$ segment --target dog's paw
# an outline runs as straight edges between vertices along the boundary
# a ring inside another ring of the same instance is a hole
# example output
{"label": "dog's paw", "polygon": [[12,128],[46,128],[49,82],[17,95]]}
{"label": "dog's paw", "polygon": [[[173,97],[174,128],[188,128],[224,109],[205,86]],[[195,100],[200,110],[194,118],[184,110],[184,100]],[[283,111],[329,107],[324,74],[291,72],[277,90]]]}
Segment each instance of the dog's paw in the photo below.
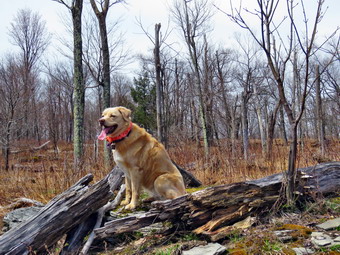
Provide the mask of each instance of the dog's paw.
{"label": "dog's paw", "polygon": [[123,208],[126,210],[134,210],[137,206],[138,205],[134,204],[131,203],[127,205]]}
{"label": "dog's paw", "polygon": [[119,204],[123,206],[130,204],[128,203],[131,201],[128,200],[124,200]]}

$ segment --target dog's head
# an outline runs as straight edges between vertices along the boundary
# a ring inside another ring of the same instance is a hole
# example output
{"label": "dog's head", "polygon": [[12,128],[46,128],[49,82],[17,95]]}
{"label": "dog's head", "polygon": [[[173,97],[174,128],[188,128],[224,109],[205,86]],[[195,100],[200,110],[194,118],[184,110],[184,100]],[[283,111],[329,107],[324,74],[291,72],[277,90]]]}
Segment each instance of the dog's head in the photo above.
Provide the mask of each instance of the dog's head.
{"label": "dog's head", "polygon": [[107,137],[105,136],[114,137],[118,136],[122,133],[128,128],[131,121],[131,110],[128,109],[124,107],[111,107],[113,108],[108,108],[103,111],[102,116],[99,120],[98,120],[103,129],[101,133],[98,138],[101,140],[103,140]]}

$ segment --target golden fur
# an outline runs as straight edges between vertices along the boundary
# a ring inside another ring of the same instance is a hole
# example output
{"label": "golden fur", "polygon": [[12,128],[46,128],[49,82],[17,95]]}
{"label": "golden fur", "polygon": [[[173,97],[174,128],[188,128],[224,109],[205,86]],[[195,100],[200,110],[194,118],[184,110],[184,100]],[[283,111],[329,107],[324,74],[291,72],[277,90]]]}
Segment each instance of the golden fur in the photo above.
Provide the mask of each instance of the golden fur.
{"label": "golden fur", "polygon": [[[185,188],[182,176],[171,160],[163,145],[160,143],[142,128],[135,124],[132,124],[132,128],[130,134],[121,141],[117,142],[113,151],[113,156],[116,163],[125,173],[126,193],[126,198],[121,204],[127,209],[134,209],[138,204],[138,198],[142,187],[154,196],[155,199],[172,199],[185,194]],[[117,126],[113,133],[106,135],[112,137],[116,137],[126,130],[130,123],[131,111],[124,107],[107,108],[103,112],[102,117],[99,121],[105,127]]]}

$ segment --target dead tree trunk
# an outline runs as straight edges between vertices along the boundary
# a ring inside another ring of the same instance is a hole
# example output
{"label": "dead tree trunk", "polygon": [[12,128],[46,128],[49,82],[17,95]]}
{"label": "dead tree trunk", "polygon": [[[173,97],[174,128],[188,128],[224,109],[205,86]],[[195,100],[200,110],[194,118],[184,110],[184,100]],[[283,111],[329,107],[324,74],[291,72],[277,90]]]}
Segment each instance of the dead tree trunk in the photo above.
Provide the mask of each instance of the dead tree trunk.
{"label": "dead tree trunk", "polygon": [[118,186],[121,183],[122,173],[115,169],[102,180],[91,186],[87,186],[93,179],[92,173],[84,177],[63,193],[57,196],[53,199],[35,216],[26,222],[0,236],[0,255],[7,254],[5,255],[28,254],[31,252],[41,253],[46,252],[48,248],[55,244],[63,235],[71,231],[76,226],[88,219],[91,215],[108,202],[112,195],[111,189]]}
{"label": "dead tree trunk", "polygon": [[[152,204],[153,208],[148,212],[142,215],[123,218],[108,222],[101,228],[95,229],[96,238],[104,238],[116,234],[133,231],[157,222],[168,220],[176,224],[180,224],[189,230],[193,230],[196,234],[205,234],[214,238],[227,228],[225,227],[251,216],[255,216],[267,213],[273,206],[280,196],[282,181],[285,176],[281,173],[257,180],[248,182],[237,183],[208,188],[194,193],[185,195],[174,200],[158,201]],[[340,190],[340,162],[332,162],[318,165],[314,167],[303,168],[298,171],[299,175],[297,189],[303,196],[310,197],[311,193],[319,192],[325,195],[337,194]]]}

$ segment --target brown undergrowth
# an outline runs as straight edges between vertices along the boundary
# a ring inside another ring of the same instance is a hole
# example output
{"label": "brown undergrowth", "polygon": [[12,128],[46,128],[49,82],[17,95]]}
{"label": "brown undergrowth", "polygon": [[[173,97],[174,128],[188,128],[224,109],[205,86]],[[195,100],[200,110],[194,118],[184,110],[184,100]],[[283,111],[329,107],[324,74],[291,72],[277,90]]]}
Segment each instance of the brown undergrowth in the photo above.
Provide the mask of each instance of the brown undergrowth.
{"label": "brown undergrowth", "polygon": [[[73,171],[73,148],[71,143],[59,142],[57,151],[53,149],[52,145],[43,150],[32,152],[23,152],[11,155],[10,160],[10,167],[7,171],[0,167],[0,216],[7,212],[6,207],[17,198],[24,197],[37,200],[43,203],[47,202],[56,195],[62,192],[86,174],[92,173],[97,181],[104,177],[109,171],[104,169],[102,147],[99,148],[99,155],[95,154],[94,145],[89,143],[85,145],[85,158],[82,171]],[[240,143],[236,153],[231,152],[229,141],[223,140],[216,146],[211,147],[208,158],[204,157],[203,149],[188,141],[172,143],[168,150],[171,157],[175,162],[192,173],[201,180],[204,186],[223,184],[254,179],[283,171],[287,168],[287,158],[289,147],[279,140],[275,140],[274,147],[269,160],[261,153],[261,143],[257,140],[252,140],[250,146],[249,160],[243,160]],[[316,141],[308,141],[299,145],[299,155],[297,166],[302,167],[311,166],[324,161],[340,161],[339,141],[333,141],[329,143],[326,157],[319,157],[318,148]],[[19,149],[27,148],[39,145],[35,141],[21,141],[15,147]],[[2,157],[0,163],[2,168],[4,164]]]}

